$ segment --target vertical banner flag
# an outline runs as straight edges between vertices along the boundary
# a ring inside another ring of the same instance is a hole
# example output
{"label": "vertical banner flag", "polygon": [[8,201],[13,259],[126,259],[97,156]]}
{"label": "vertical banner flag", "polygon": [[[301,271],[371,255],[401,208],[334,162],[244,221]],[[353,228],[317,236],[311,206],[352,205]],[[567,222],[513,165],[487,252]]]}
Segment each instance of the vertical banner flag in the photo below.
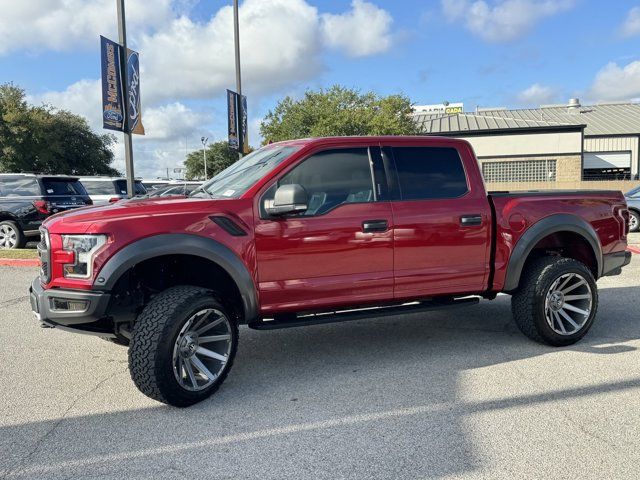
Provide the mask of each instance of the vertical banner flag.
{"label": "vertical banner flag", "polygon": [[140,83],[139,54],[127,48],[127,69],[128,91],[128,116],[127,129],[129,133],[144,135],[145,131],[142,123],[141,114]]}
{"label": "vertical banner flag", "polygon": [[103,128],[113,130],[124,131],[124,120],[122,92],[122,86],[120,62],[120,45],[106,38],[101,36],[102,93],[103,123]]}
{"label": "vertical banner flag", "polygon": [[240,151],[244,154],[249,153],[248,130],[247,102],[246,96],[242,95],[240,101],[239,116],[239,127]]}
{"label": "vertical banner flag", "polygon": [[125,132],[144,135],[145,134],[141,119],[139,57],[138,53],[128,49],[127,62],[128,100],[127,98],[128,118],[124,119],[124,105],[121,63],[121,45],[101,36],[102,95],[103,123],[103,128]]}
{"label": "vertical banner flag", "polygon": [[228,123],[228,136],[229,148],[236,150],[239,150],[239,139],[238,126],[237,109],[238,103],[237,99],[238,95],[234,91],[227,90]]}

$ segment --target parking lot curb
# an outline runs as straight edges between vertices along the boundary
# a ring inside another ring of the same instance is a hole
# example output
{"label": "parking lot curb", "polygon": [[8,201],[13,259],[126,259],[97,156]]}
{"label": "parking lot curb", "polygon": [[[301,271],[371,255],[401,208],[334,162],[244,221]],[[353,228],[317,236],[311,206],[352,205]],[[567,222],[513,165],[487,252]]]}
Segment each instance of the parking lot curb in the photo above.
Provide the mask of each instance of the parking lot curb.
{"label": "parking lot curb", "polygon": [[29,267],[40,266],[40,261],[37,259],[14,259],[0,258],[0,266],[20,266]]}

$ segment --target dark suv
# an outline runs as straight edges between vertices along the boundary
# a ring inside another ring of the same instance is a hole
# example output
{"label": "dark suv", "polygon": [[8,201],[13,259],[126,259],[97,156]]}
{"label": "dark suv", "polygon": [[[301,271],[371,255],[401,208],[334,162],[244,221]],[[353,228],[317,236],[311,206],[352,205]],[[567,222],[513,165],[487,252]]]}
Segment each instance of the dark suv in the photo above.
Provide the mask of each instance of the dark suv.
{"label": "dark suv", "polygon": [[71,209],[93,204],[83,186],[76,177],[62,176],[53,176],[26,174],[0,174],[0,249],[8,249],[21,248],[26,244],[28,237],[38,237],[40,225],[44,219],[53,214]]}

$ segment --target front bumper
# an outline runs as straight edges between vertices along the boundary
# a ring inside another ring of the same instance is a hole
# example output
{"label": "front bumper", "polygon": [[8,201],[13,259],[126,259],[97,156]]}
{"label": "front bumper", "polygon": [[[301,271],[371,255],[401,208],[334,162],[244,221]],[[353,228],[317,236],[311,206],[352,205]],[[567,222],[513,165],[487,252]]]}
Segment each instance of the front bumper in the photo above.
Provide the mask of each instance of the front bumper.
{"label": "front bumper", "polygon": [[632,254],[630,251],[623,251],[603,255],[603,263],[602,276],[608,276],[619,275],[621,272],[623,267],[627,265],[631,262]]}
{"label": "front bumper", "polygon": [[[76,290],[52,289],[44,289],[41,284],[39,278],[35,278],[30,288],[30,301],[33,313],[44,327],[53,327],[70,330],[81,333],[85,333],[103,336],[114,336],[109,330],[106,313],[111,297],[110,293]],[[85,302],[86,306],[81,310],[67,310],[55,307],[55,303],[62,304],[66,302]]]}

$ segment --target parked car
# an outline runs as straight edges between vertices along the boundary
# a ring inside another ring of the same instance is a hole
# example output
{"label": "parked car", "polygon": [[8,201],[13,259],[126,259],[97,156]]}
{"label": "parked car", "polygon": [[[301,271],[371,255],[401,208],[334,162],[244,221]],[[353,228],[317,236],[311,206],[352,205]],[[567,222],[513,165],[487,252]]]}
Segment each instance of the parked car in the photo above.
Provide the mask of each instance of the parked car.
{"label": "parked car", "polygon": [[0,174],[0,249],[23,248],[30,238],[37,239],[42,221],[52,214],[92,204],[90,199],[80,182],[74,177],[25,174]]}
{"label": "parked car", "polygon": [[168,185],[164,187],[159,188],[149,192],[149,197],[156,197],[179,196],[187,196],[190,194],[203,184],[200,182],[195,182],[187,181]]}
{"label": "parked car", "polygon": [[154,199],[132,200],[58,216],[45,222],[48,249],[42,251],[43,270],[31,287],[31,307],[44,326],[65,328],[106,337],[129,346],[129,365],[133,381],[144,394],[161,402],[183,407],[205,399],[217,390],[229,372],[238,346],[238,324],[265,330],[467,306],[503,293],[512,294],[512,309],[516,324],[530,339],[556,346],[572,345],[584,336],[593,324],[598,302],[596,279],[617,274],[631,261],[627,246],[628,211],[622,193],[608,191],[504,192],[488,194],[470,144],[462,140],[431,137],[347,137],[306,139],[271,144],[253,152],[214,177],[189,198],[166,202]]}
{"label": "parked car", "polygon": [[625,196],[628,206],[630,214],[630,218],[629,227],[631,232],[636,232],[640,231],[640,186],[639,186],[626,193]]}
{"label": "parked car", "polygon": [[[81,177],[80,180],[89,194],[95,205],[106,204],[116,202],[127,197],[127,190],[126,179],[119,177]],[[147,191],[140,180],[135,180],[135,196],[141,195],[145,195]]]}

